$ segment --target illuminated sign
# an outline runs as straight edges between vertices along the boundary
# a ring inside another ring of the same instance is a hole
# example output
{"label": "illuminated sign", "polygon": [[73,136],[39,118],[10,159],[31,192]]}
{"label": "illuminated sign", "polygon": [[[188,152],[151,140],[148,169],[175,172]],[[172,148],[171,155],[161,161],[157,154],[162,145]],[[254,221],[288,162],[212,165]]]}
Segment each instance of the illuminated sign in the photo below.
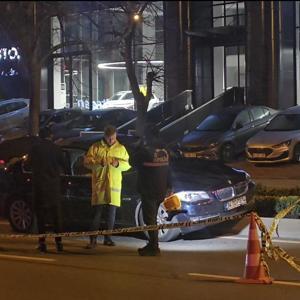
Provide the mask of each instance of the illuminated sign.
{"label": "illuminated sign", "polygon": [[0,77],[14,77],[19,75],[18,66],[19,63],[21,59],[21,55],[18,53],[20,52],[17,47],[2,47],[4,48],[0,48]]}

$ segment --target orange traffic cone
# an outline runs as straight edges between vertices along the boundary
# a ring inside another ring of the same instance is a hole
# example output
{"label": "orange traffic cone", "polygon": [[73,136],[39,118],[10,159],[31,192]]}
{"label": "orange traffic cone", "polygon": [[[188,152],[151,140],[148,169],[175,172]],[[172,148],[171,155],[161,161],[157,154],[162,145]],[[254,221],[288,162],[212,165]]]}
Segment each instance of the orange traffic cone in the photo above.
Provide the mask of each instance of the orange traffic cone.
{"label": "orange traffic cone", "polygon": [[271,284],[273,280],[267,273],[269,273],[265,269],[262,262],[261,257],[261,252],[260,245],[257,232],[256,224],[254,215],[252,212],[251,216],[249,230],[247,250],[245,265],[244,276],[243,278],[239,278],[236,282],[241,283],[252,283]]}

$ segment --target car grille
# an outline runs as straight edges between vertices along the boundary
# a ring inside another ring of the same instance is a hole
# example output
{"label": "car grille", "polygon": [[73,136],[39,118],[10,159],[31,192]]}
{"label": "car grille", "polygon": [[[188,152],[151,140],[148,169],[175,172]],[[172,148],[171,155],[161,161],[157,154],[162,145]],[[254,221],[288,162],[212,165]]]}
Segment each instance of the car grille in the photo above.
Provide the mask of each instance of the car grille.
{"label": "car grille", "polygon": [[261,153],[266,155],[266,156],[270,155],[273,151],[272,149],[268,148],[249,148],[247,149],[248,151],[251,155],[252,157],[253,153]]}
{"label": "car grille", "polygon": [[222,189],[216,190],[214,193],[219,200],[221,201],[225,201],[233,198],[246,193],[248,190],[248,183],[245,181],[238,183],[231,187],[227,187]]}

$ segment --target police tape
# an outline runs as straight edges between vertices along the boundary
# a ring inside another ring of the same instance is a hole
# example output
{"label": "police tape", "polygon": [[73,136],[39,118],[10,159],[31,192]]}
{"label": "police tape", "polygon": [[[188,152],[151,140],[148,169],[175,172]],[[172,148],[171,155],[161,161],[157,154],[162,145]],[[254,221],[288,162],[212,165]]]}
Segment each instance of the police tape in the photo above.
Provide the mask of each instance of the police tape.
{"label": "police tape", "polygon": [[255,220],[261,232],[261,244],[262,242],[261,258],[262,264],[269,276],[269,268],[265,260],[265,256],[276,261],[280,258],[287,262],[288,264],[299,272],[300,272],[300,260],[288,254],[285,250],[278,246],[274,246],[272,240],[272,236],[275,231],[279,221],[282,218],[289,212],[299,203],[300,203],[300,199],[289,207],[279,212],[275,217],[271,226],[270,232],[268,231],[265,225],[259,216],[255,212],[254,214]]}
{"label": "police tape", "polygon": [[218,215],[203,219],[195,221],[186,221],[182,222],[161,224],[122,228],[110,230],[87,231],[75,232],[50,233],[42,234],[0,234],[0,238],[11,238],[15,239],[20,238],[44,238],[67,237],[80,237],[100,235],[114,235],[128,233],[132,233],[148,231],[153,231],[165,229],[179,228],[188,227],[199,225],[212,225],[227,221],[232,221],[240,219],[249,213],[248,212],[244,212],[238,215],[228,216],[220,216]]}

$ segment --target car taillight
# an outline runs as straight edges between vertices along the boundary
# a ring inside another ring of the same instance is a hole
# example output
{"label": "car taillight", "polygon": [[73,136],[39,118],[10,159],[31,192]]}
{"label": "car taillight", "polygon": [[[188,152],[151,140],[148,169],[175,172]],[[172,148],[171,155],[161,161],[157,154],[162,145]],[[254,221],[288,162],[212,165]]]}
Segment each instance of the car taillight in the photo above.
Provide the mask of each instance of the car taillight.
{"label": "car taillight", "polygon": [[5,163],[5,161],[0,159],[0,165],[4,165]]}

